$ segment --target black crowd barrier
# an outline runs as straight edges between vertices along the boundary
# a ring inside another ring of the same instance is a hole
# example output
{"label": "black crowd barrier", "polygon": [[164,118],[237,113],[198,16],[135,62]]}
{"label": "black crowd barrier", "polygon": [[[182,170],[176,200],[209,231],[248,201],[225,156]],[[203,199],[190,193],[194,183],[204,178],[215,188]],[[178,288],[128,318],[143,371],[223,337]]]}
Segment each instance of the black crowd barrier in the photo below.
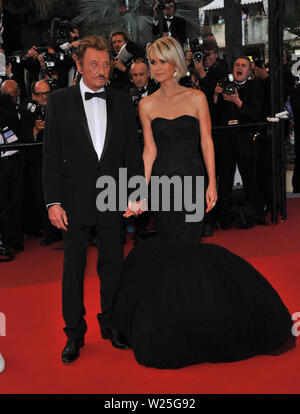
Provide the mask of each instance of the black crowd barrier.
{"label": "black crowd barrier", "polygon": [[[235,125],[217,126],[212,128],[213,133],[214,132],[219,132],[231,129],[234,130],[234,129],[247,128],[259,128],[266,127],[270,126],[270,122],[258,122],[260,123],[239,124]],[[14,150],[18,149],[21,150],[39,146],[43,145],[42,142],[37,143],[35,142],[31,142],[29,143],[25,143],[5,144],[1,144],[0,146],[0,150],[1,152],[10,150]]]}
{"label": "black crowd barrier", "polygon": [[[282,178],[280,172],[277,171],[278,168],[283,169],[284,158],[282,154],[278,154],[272,150],[272,170],[271,175],[272,179],[270,184],[271,188],[271,220],[274,224],[278,224],[278,216],[281,216],[281,220],[286,219],[286,213],[285,202],[278,203],[278,199],[282,200],[286,199],[285,186],[282,186]],[[212,131],[217,134],[229,130],[243,129],[248,128],[252,130],[256,129],[261,130],[265,128],[270,129],[271,133],[271,148],[277,147],[277,143],[275,141],[280,138],[280,134],[273,132],[281,129],[283,124],[282,120],[277,123],[265,122],[231,125],[213,127]],[[30,150],[30,148],[39,147],[43,145],[41,142],[37,143],[34,142],[30,143],[26,143],[0,144],[0,152],[11,150]],[[278,157],[280,158],[280,162],[278,164]]]}

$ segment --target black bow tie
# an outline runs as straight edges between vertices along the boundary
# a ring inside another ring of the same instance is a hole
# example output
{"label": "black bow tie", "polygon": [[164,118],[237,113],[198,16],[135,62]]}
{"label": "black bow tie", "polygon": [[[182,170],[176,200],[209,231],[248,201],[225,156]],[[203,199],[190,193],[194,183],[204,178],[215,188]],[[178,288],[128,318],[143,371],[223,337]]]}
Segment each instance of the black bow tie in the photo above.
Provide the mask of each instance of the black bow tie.
{"label": "black bow tie", "polygon": [[107,96],[107,95],[105,91],[100,92],[94,93],[89,92],[85,92],[85,100],[89,100],[95,97],[104,99],[105,101]]}
{"label": "black bow tie", "polygon": [[174,20],[172,19],[165,18],[167,22],[172,22]]}
{"label": "black bow tie", "polygon": [[147,93],[148,88],[147,90],[147,87],[144,87],[142,88],[138,91],[140,95],[141,93],[141,95],[144,94],[146,91]]}

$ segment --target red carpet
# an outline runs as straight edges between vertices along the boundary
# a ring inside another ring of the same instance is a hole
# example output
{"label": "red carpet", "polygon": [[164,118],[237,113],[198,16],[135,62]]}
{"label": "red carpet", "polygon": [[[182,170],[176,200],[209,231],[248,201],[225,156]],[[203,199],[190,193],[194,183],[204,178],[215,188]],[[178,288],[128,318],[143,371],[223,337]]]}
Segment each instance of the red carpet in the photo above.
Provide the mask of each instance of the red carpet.
{"label": "red carpet", "polygon": [[[0,351],[6,359],[6,369],[0,376],[0,393],[5,394],[49,393],[152,394],[186,394],[245,393],[298,394],[300,390],[300,346],[289,352],[278,357],[260,356],[245,361],[225,364],[202,364],[178,370],[158,370],[146,368],[138,365],[131,351],[119,351],[100,338],[96,315],[99,310],[99,283],[96,273],[96,248],[90,247],[85,288],[85,302],[87,313],[88,330],[86,336],[86,344],[79,359],[69,366],[64,366],[61,362],[61,352],[66,339],[62,330],[63,324],[60,301],[61,291],[60,281],[63,252],[55,249],[62,244],[41,248],[38,240],[27,240],[25,246],[25,251],[12,262],[0,264],[0,311],[6,315],[6,336],[0,337]],[[214,236],[205,240],[206,242],[220,244],[247,259],[263,273],[276,289],[292,314],[300,311],[299,283],[300,279],[300,199],[290,199],[288,203],[288,220],[284,223],[245,230],[216,231]]]}

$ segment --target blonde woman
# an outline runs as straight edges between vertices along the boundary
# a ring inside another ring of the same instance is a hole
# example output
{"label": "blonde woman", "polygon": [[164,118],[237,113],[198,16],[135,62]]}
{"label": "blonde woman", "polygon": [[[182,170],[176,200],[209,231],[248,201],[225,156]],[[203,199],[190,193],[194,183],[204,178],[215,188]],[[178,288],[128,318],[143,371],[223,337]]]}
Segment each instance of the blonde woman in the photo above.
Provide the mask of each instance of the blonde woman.
{"label": "blonde woman", "polygon": [[[177,209],[181,197],[175,184],[173,191],[159,191],[163,199],[159,204],[159,211],[154,211],[158,234],[157,238],[148,239],[133,249],[126,258],[118,298],[115,304],[114,319],[121,333],[125,335],[139,363],[146,366],[170,369],[203,362],[226,362],[240,360],[260,354],[279,354],[294,346],[291,317],[287,309],[274,289],[249,263],[220,246],[200,243],[202,220],[196,214],[191,221],[188,198],[184,196],[183,209]],[[146,179],[151,187],[151,208],[157,202],[155,193],[152,189],[157,177],[172,179],[178,177],[183,186],[183,194],[188,195],[195,201],[196,209],[199,198],[206,203],[206,211],[212,210],[217,200],[213,146],[211,138],[211,127],[209,111],[205,96],[199,91],[182,87],[176,81],[186,73],[185,59],[180,44],[170,36],[155,41],[148,49],[148,57],[152,76],[160,83],[160,89],[140,102],[140,111],[145,143],[143,155]],[[164,211],[165,198],[170,198],[170,211]],[[197,178],[207,176],[205,189]],[[193,179],[184,181],[188,176]]]}

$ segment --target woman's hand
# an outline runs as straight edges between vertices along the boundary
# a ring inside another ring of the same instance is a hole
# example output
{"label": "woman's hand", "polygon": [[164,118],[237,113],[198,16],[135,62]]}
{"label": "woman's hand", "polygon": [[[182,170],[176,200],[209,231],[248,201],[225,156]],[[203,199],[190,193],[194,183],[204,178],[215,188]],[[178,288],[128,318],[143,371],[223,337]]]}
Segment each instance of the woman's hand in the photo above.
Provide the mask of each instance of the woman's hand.
{"label": "woman's hand", "polygon": [[124,212],[123,217],[127,218],[134,215],[134,216],[138,216],[138,215],[143,213],[143,212],[148,210],[147,201],[148,200],[143,200],[135,202],[129,201],[129,203],[125,213]]}
{"label": "woman's hand", "polygon": [[217,184],[213,183],[209,184],[206,193],[206,200],[207,206],[206,213],[207,213],[212,210],[215,206],[218,198],[217,192],[216,185]]}

